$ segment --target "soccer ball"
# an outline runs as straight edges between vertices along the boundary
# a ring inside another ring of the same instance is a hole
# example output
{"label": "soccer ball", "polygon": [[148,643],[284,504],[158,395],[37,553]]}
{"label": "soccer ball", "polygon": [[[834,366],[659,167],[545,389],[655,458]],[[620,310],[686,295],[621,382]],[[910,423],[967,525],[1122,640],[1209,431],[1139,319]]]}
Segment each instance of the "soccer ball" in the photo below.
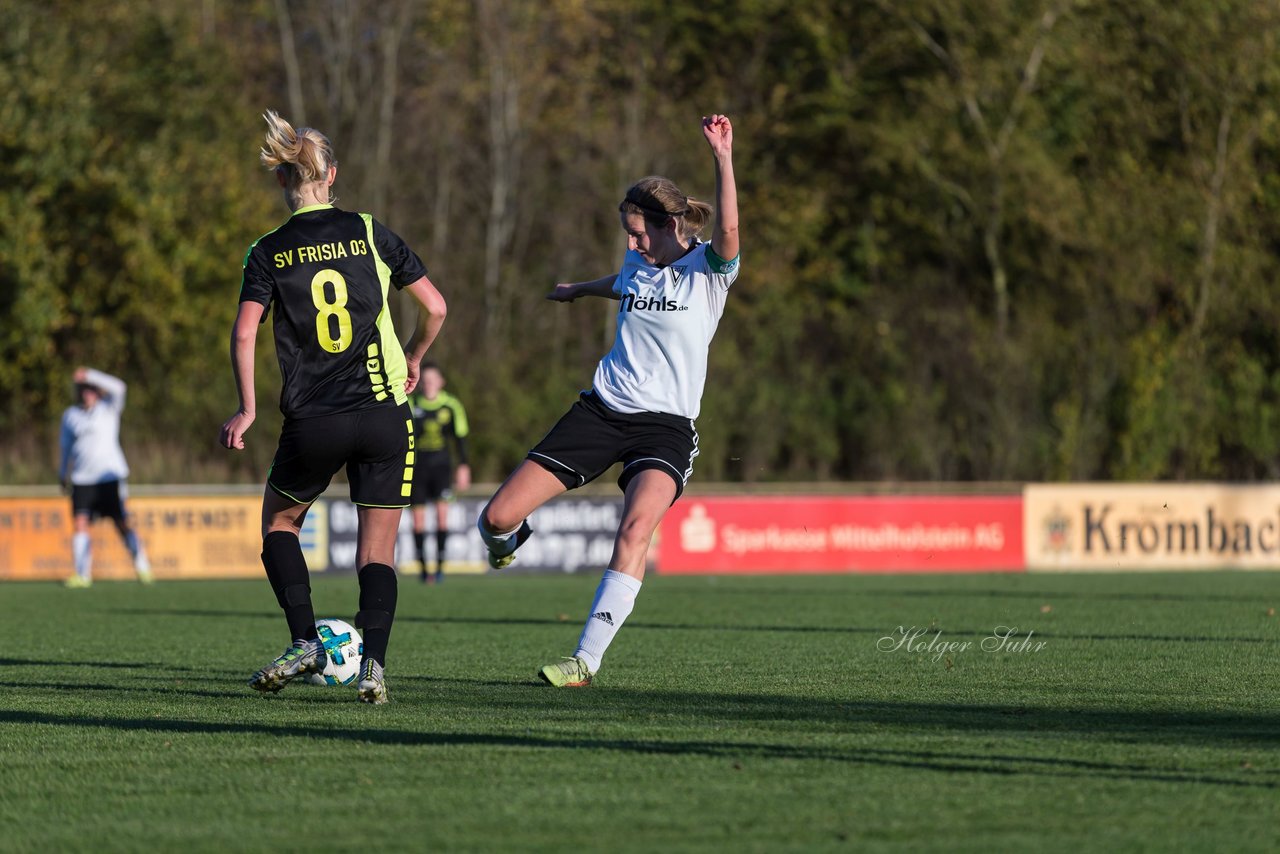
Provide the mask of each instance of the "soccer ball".
{"label": "soccer ball", "polygon": [[321,674],[312,673],[307,676],[308,682],[318,685],[350,685],[356,678],[360,667],[363,651],[362,638],[355,628],[342,620],[327,618],[316,621],[317,630],[326,652],[326,663]]}

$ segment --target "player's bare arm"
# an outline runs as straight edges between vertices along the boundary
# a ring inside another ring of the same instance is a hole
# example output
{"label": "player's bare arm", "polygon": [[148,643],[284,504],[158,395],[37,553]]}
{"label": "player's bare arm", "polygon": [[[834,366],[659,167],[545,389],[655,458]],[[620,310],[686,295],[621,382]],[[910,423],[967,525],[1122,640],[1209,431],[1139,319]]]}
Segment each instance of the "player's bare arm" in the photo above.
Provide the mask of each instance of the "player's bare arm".
{"label": "player's bare arm", "polygon": [[231,360],[239,398],[239,407],[236,413],[223,424],[220,433],[220,444],[229,449],[243,450],[245,434],[256,418],[256,394],[254,382],[254,368],[257,332],[265,310],[262,304],[247,300],[240,303],[231,338]]}
{"label": "player's bare arm", "polygon": [[613,287],[617,277],[615,273],[605,277],[585,282],[571,283],[558,283],[548,295],[547,299],[559,302],[572,302],[581,296],[595,296],[609,298],[616,300],[620,297],[614,292]]}
{"label": "player's bare arm", "polygon": [[719,114],[702,117],[702,132],[713,152],[716,186],[716,219],[711,242],[713,251],[723,259],[732,260],[739,255],[738,211],[736,185],[732,163],[733,130],[729,117]]}
{"label": "player's bare arm", "polygon": [[407,373],[404,390],[406,394],[411,393],[418,385],[420,374],[420,364],[443,325],[447,312],[447,305],[443,296],[425,275],[403,289],[419,304],[418,327],[412,345],[406,353]]}

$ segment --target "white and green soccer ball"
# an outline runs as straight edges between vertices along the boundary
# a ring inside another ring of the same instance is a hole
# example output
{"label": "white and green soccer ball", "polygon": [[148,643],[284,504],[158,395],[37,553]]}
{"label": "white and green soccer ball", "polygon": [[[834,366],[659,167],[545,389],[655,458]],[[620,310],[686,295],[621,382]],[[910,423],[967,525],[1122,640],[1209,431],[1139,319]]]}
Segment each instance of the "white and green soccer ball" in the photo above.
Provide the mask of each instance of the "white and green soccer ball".
{"label": "white and green soccer ball", "polygon": [[353,626],[341,620],[330,618],[316,620],[317,631],[326,651],[326,662],[322,673],[312,673],[307,676],[308,682],[318,685],[348,685],[354,682],[358,674],[363,652],[363,644],[361,636]]}

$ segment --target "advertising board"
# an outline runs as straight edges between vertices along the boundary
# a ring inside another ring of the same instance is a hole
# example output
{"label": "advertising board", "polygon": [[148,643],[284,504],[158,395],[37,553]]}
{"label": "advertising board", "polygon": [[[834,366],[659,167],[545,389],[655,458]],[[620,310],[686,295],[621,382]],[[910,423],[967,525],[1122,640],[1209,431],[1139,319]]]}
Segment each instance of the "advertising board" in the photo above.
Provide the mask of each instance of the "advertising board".
{"label": "advertising board", "polygon": [[669,511],[660,528],[658,567],[662,573],[784,573],[1017,571],[1023,569],[1021,496],[947,497],[770,497],[743,498],[691,497],[681,500]]}

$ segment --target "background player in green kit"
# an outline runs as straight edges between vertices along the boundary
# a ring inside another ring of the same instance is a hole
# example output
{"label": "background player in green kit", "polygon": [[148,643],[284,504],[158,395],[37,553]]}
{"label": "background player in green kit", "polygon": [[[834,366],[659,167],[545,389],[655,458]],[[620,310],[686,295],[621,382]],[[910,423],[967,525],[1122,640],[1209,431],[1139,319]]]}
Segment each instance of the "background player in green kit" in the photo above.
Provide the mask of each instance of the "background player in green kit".
{"label": "background player in green kit", "polygon": [[[292,215],[286,223],[257,240],[246,254],[238,315],[232,333],[231,359],[240,398],[239,410],[221,427],[220,442],[229,449],[243,449],[245,434],[255,419],[254,354],[258,327],[269,309],[274,309],[273,332],[283,380],[280,405],[285,419],[263,498],[263,564],[294,639],[287,651],[252,676],[249,686],[261,691],[277,692],[295,677],[324,669],[325,653],[316,629],[307,568],[298,538],[308,509],[341,467],[346,466],[352,499],[358,508],[357,562],[360,594],[356,621],[365,646],[357,688],[361,701],[383,704],[388,698],[383,669],[397,596],[394,550],[402,508],[409,505],[414,461],[413,425],[406,397],[419,382],[419,364],[444,321],[446,302],[427,277],[425,266],[401,239],[368,215],[333,208],[331,189],[338,170],[330,140],[313,128],[296,129],[272,111],[266,112],[268,130],[260,161],[275,172]],[[391,285],[410,294],[421,307],[416,338],[408,354],[402,351],[390,318],[387,297]]]}
{"label": "background player in green kit", "polygon": [[[415,467],[411,501],[415,547],[423,583],[430,581],[426,557],[426,504],[433,503],[436,510],[436,582],[442,581],[448,535],[448,499],[452,497],[451,487],[455,482],[458,489],[465,490],[470,486],[470,471],[467,454],[468,421],[464,407],[459,399],[444,390],[446,382],[443,373],[434,362],[422,363],[419,386],[408,398],[415,425]],[[455,477],[449,443],[456,447],[458,462]]]}

